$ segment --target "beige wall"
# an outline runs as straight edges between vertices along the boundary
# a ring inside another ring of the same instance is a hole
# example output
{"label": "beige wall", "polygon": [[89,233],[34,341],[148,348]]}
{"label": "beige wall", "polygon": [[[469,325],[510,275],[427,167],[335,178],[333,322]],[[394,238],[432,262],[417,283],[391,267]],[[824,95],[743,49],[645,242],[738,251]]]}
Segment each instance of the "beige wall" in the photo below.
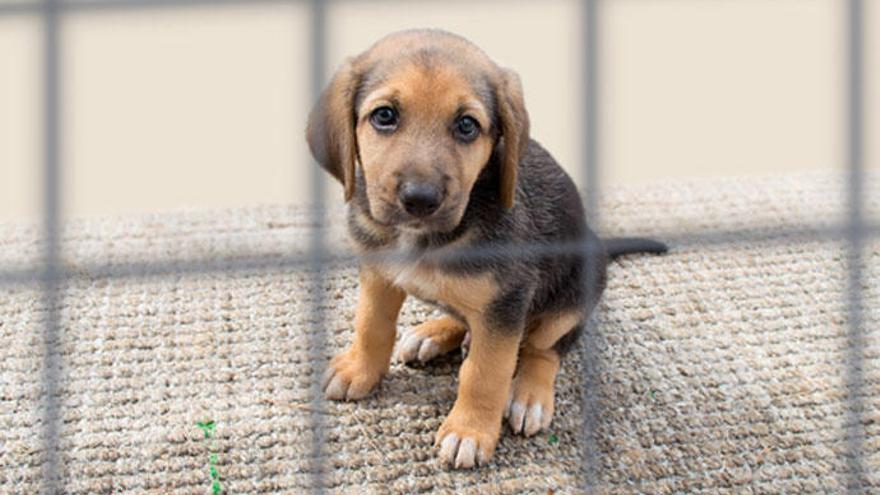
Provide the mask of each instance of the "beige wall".
{"label": "beige wall", "polygon": [[[65,211],[70,215],[140,212],[185,207],[218,207],[260,202],[308,201],[310,178],[302,135],[308,108],[308,16],[303,4],[240,7],[159,9],[76,13],[63,25],[63,155]],[[601,157],[604,185],[649,181],[667,177],[758,174],[844,166],[844,2],[835,0],[605,0],[601,18]],[[521,73],[535,136],[578,178],[582,145],[580,77],[582,60],[579,1],[571,0],[419,1],[336,1],[329,10],[330,66],[334,66],[388,32],[409,27],[442,27],[470,37],[499,62]],[[0,219],[31,217],[39,214],[40,120],[40,24],[20,15],[0,19]],[[879,51],[880,0],[868,0],[868,103],[869,165],[880,163]],[[336,201],[342,192],[333,185],[330,193]]]}

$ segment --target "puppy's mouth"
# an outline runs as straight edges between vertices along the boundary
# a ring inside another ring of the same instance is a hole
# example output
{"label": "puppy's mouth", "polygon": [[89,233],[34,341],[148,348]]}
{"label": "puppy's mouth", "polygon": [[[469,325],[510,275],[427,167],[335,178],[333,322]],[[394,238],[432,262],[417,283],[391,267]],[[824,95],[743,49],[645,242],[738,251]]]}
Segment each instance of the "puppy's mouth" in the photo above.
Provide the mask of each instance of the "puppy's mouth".
{"label": "puppy's mouth", "polygon": [[404,222],[398,225],[403,230],[413,232],[420,232],[418,233],[429,231],[431,230],[431,226],[429,223],[422,220],[414,220],[412,221]]}
{"label": "puppy's mouth", "polygon": [[409,214],[398,204],[382,199],[371,209],[371,217],[379,224],[385,227],[399,229],[403,231],[422,234],[433,233],[445,233],[454,230],[461,221],[461,205],[451,204],[444,206],[429,216],[420,217]]}
{"label": "puppy's mouth", "polygon": [[455,228],[455,225],[451,225],[451,222],[445,220],[439,221],[433,220],[435,221],[420,219],[402,222],[398,226],[401,230],[413,233],[439,233],[446,232]]}
{"label": "puppy's mouth", "polygon": [[416,233],[444,233],[455,229],[460,221],[460,215],[457,214],[455,207],[451,207],[438,211],[429,217],[423,218],[414,218],[403,212],[404,219],[397,225],[400,229]]}

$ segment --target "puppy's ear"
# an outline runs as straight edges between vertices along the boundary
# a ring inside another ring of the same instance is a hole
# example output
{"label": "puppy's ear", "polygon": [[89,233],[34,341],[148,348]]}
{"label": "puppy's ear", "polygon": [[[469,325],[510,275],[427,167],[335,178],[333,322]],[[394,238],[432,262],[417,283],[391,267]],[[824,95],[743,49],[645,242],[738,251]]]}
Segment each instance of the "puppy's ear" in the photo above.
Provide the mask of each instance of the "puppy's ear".
{"label": "puppy's ear", "polygon": [[310,150],[319,164],[344,185],[345,200],[349,201],[353,195],[355,184],[355,166],[357,155],[357,147],[355,133],[354,97],[361,76],[350,59],[337,72],[310,113],[307,131],[307,139]]}
{"label": "puppy's ear", "polygon": [[502,69],[496,86],[496,90],[501,137],[499,144],[500,150],[500,196],[502,204],[507,208],[511,208],[514,202],[519,162],[524,154],[529,142],[529,120],[524,101],[521,83],[517,74],[512,71]]}

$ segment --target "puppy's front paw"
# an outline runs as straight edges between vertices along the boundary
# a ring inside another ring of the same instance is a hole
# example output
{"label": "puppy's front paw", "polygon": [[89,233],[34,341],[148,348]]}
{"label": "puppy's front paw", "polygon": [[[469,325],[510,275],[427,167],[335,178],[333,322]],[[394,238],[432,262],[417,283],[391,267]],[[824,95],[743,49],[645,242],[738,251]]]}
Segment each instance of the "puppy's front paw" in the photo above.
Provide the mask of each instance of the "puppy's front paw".
{"label": "puppy's front paw", "polygon": [[514,380],[510,399],[504,415],[513,433],[531,436],[548,427],[552,421],[554,410],[554,389],[552,384],[527,375],[519,375]]}
{"label": "puppy's front paw", "polygon": [[448,316],[436,320],[432,320],[421,324],[405,333],[401,338],[397,348],[396,357],[398,361],[405,364],[417,361],[424,363],[440,355],[445,354],[459,347],[467,330],[466,326]]}
{"label": "puppy's front paw", "polygon": [[453,408],[436,434],[435,445],[440,447],[438,456],[441,464],[458,469],[472,468],[476,465],[483,465],[489,461],[494,452],[500,433],[500,425],[478,419],[479,414],[473,414]]}
{"label": "puppy's front paw", "polygon": [[353,350],[349,349],[333,358],[323,378],[322,387],[325,393],[325,398],[333,400],[360,400],[369,394],[379,382],[383,373],[382,369]]}

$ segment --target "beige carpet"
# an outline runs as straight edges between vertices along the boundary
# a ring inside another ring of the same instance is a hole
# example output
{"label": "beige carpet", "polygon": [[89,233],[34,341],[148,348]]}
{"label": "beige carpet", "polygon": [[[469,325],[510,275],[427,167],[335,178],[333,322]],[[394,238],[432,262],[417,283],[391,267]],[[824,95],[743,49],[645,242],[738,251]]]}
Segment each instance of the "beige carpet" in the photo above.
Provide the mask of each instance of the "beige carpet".
{"label": "beige carpet", "polygon": [[[839,492],[847,468],[844,456],[846,319],[843,242],[814,240],[809,230],[834,226],[846,212],[842,182],[825,174],[745,180],[676,182],[613,192],[602,200],[605,234],[688,233],[748,229],[740,244],[684,243],[664,257],[634,257],[615,262],[598,320],[601,338],[591,341],[601,357],[599,439],[602,491],[610,493],[796,493]],[[94,267],[100,264],[259,255],[274,257],[305,252],[310,228],[307,212],[285,207],[258,207],[220,212],[194,212],[72,222],[65,233],[64,260],[77,274],[66,288],[61,309],[63,433],[61,448],[68,493],[211,493],[210,454],[217,453],[216,468],[226,493],[304,493],[312,481],[306,460],[312,444],[308,385],[319,366],[318,349],[309,349],[311,278],[296,268],[208,274],[167,274],[135,279],[98,277]],[[326,417],[326,480],[333,493],[575,493],[581,476],[579,384],[580,363],[570,358],[558,380],[557,413],[551,432],[527,440],[504,433],[492,465],[472,472],[446,472],[435,464],[431,438],[455,397],[458,356],[420,369],[395,365],[375,396],[357,404],[329,404]],[[40,480],[41,327],[45,314],[36,285],[0,286],[0,493],[37,493]],[[864,404],[866,492],[880,493],[880,238],[868,242],[864,289],[866,330]],[[330,355],[348,341],[356,289],[355,266],[341,262],[322,282]],[[0,269],[24,269],[38,254],[37,229],[27,224],[0,225]],[[869,218],[880,219],[880,177],[873,175],[866,185]],[[405,307],[401,326],[414,325],[433,312],[410,300]],[[766,242],[754,238],[791,228],[808,232]],[[210,419],[216,423],[215,437],[207,440],[195,422]],[[338,216],[327,234],[334,246],[343,241]]]}

